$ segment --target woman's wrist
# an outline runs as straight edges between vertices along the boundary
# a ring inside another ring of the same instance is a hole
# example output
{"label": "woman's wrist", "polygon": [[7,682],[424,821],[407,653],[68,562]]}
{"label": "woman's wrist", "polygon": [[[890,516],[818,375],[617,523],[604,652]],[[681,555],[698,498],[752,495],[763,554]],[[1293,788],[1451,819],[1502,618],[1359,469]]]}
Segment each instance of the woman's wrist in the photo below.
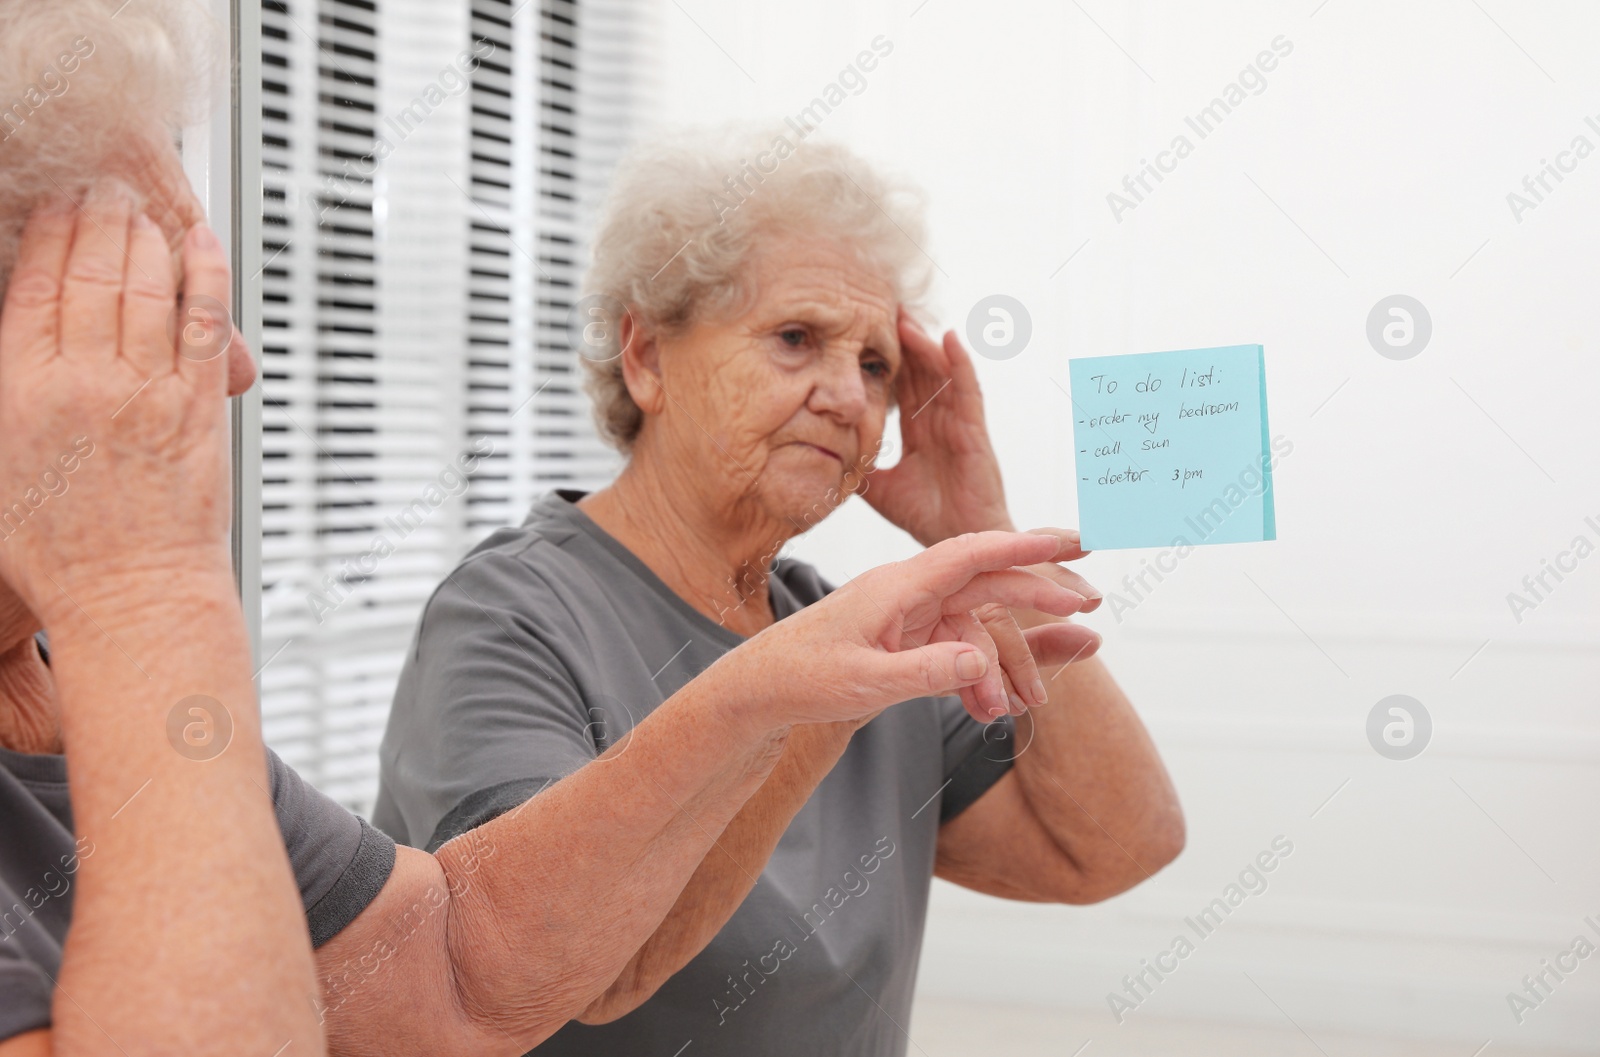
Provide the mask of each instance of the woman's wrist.
{"label": "woman's wrist", "polygon": [[774,704],[769,693],[755,681],[745,677],[742,654],[751,649],[747,644],[726,654],[678,692],[690,695],[689,706],[711,726],[710,738],[722,749],[748,753],[768,769],[782,755],[792,724]]}
{"label": "woman's wrist", "polygon": [[191,567],[179,570],[121,569],[90,577],[74,577],[70,590],[65,583],[39,615],[54,652],[71,644],[94,642],[104,645],[108,638],[115,644],[153,644],[179,634],[209,639],[232,631],[242,638],[245,627],[238,595],[231,572],[225,568]]}

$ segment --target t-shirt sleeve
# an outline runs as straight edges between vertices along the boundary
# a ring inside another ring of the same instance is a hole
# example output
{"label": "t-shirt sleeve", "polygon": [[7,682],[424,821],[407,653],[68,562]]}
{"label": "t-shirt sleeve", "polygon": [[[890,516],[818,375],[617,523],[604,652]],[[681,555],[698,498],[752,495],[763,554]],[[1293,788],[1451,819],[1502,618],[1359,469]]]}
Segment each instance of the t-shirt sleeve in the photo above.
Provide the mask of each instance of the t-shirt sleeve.
{"label": "t-shirt sleeve", "polygon": [[1007,716],[986,725],[980,724],[969,715],[959,697],[950,696],[936,699],[943,733],[945,787],[941,796],[940,823],[948,822],[972,805],[1009,770],[1020,751],[1015,743],[1016,733],[1013,718]]}
{"label": "t-shirt sleeve", "polygon": [[376,897],[387,882],[396,860],[395,842],[309,784],[270,750],[268,754],[273,798],[277,820],[300,892],[314,948],[322,946],[350,924]]}
{"label": "t-shirt sleeve", "polygon": [[423,612],[413,652],[401,676],[382,749],[383,783],[378,823],[406,843],[431,850],[525,802],[548,785],[582,768],[633,724],[625,706],[588,687],[585,693],[561,656],[581,657],[587,653],[585,614],[570,608],[530,565],[514,555],[489,551],[459,566],[439,587]]}
{"label": "t-shirt sleeve", "polygon": [[52,1023],[51,1005],[53,986],[49,978],[40,967],[0,948],[0,1043],[25,1033],[50,1027]]}

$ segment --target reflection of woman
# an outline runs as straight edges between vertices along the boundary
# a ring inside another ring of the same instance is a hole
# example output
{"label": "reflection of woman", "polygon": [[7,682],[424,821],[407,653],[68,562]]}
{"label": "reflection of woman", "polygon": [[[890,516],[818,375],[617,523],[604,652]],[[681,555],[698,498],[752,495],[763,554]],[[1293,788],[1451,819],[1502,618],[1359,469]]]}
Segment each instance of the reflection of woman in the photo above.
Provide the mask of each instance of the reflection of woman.
{"label": "reflection of woman", "polygon": [[[925,545],[1010,523],[971,362],[952,334],[935,343],[905,313],[919,283],[918,218],[882,180],[846,152],[807,144],[719,221],[713,197],[753,145],[706,140],[639,156],[619,175],[611,213],[599,236],[590,284],[617,317],[590,375],[601,427],[630,458],[614,485],[591,495],[560,491],[538,502],[523,525],[491,536],[441,585],[425,612],[383,745],[379,826],[416,845],[436,844],[524,802],[552,780],[588,772],[585,765],[682,683],[751,636],[756,644],[825,599],[873,593],[864,579],[833,590],[808,565],[772,557],[863,480],[897,399],[906,449],[896,468],[867,476],[866,500]],[[903,703],[867,722],[798,726],[762,790],[722,833],[678,907],[685,931],[716,929],[695,917],[700,893],[720,885],[750,895],[709,946],[638,1009],[605,1026],[568,1025],[538,1053],[667,1053],[692,1038],[694,1054],[901,1054],[931,875],[1016,899],[1089,903],[1125,889],[1174,858],[1183,843],[1181,814],[1164,769],[1133,710],[1098,660],[1059,666],[1096,648],[1094,633],[1060,618],[1014,609],[1026,639],[999,606],[977,609],[963,633],[1004,659],[1032,650],[1046,666],[1040,680],[1003,678],[961,693],[969,713],[1001,724],[981,727],[950,697]],[[841,691],[829,654],[818,650],[801,680],[819,702]],[[635,993],[581,1018],[597,1025],[651,994],[643,978]],[[1037,570],[1093,602],[1098,596],[1081,578],[1052,564]],[[777,669],[756,696],[795,691]],[[634,909],[595,901],[597,923]],[[714,751],[718,737],[709,731],[682,752]],[[1078,555],[1075,534],[1055,530],[1066,558]]]}
{"label": "reflection of woman", "polygon": [[[520,1053],[590,1006],[623,1000],[693,953],[694,932],[658,928],[726,821],[763,783],[792,721],[858,719],[901,697],[973,684],[986,658],[956,636],[961,611],[987,599],[1073,611],[1078,600],[1057,586],[1000,571],[1055,555],[1056,541],[998,532],[872,574],[868,592],[833,599],[685,685],[640,726],[614,766],[593,768],[529,810],[501,817],[432,854],[394,844],[312,788],[261,745],[249,646],[228,556],[227,406],[256,376],[248,349],[226,323],[229,269],[172,148],[173,129],[202,61],[175,0],[0,0],[0,100],[27,96],[27,82],[81,35],[96,46],[65,93],[44,99],[0,148],[0,584],[0,1057],[118,1052],[320,1054],[379,1054]],[[776,679],[798,689],[796,657],[826,651],[839,692],[822,698],[750,692]],[[737,903],[730,893],[698,887],[697,913],[715,929]],[[178,289],[187,292],[179,338],[169,331]],[[594,901],[634,911],[591,921]],[[685,751],[716,728],[715,749]],[[33,637],[42,624],[51,633],[48,657]]]}

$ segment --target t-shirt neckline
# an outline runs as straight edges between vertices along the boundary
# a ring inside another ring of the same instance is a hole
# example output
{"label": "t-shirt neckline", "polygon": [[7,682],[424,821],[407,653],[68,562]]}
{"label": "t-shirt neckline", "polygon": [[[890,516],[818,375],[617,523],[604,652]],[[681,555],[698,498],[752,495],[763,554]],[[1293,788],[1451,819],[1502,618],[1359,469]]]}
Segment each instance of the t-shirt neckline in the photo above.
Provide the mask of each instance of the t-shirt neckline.
{"label": "t-shirt neckline", "polygon": [[[688,620],[730,648],[743,644],[748,638],[712,620],[671,589],[648,565],[577,506],[577,502],[590,493],[572,489],[555,489],[540,502],[547,512],[585,534]],[[769,571],[768,584],[769,600],[777,622],[801,608],[773,569]]]}

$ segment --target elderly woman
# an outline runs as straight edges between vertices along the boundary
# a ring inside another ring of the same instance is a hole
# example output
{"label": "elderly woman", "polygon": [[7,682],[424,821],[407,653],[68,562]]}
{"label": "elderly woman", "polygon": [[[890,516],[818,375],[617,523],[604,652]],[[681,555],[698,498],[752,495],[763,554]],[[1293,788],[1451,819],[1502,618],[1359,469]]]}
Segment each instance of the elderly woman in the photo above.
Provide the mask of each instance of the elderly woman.
{"label": "elderly woman", "polygon": [[[206,30],[165,0],[0,0],[0,97],[25,100],[0,145],[0,685],[0,1057],[106,1053],[322,1053],[400,1055],[521,1054],[577,1015],[616,1015],[690,957],[734,909],[743,890],[699,875],[717,834],[745,807],[784,822],[798,805],[768,791],[788,788],[809,763],[787,738],[795,723],[850,725],[902,698],[1027,680],[1036,669],[1028,649],[1000,661],[966,613],[997,601],[1074,613],[1082,596],[1013,567],[1057,558],[1058,539],[997,532],[927,551],[734,651],[663,701],[601,765],[433,853],[400,847],[314,790],[261,744],[249,644],[230,566],[226,403],[254,382],[252,357],[222,310],[231,286],[225,255],[206,225],[171,144],[208,53]],[[1027,642],[1045,658],[1070,644],[1033,632]],[[619,909],[596,922],[594,902]],[[688,892],[693,915],[674,906]]]}
{"label": "elderly woman", "polygon": [[[855,492],[926,547],[972,532],[1012,528],[971,362],[953,334],[936,343],[913,321],[911,309],[923,283],[919,216],[906,195],[841,148],[774,149],[758,177],[744,162],[769,143],[712,134],[640,152],[618,174],[582,304],[598,423],[629,459],[614,484],[590,495],[560,490],[536,504],[522,526],[493,534],[438,587],[423,616],[383,745],[378,825],[406,843],[432,847],[584,777],[601,755],[700,671],[841,596],[873,596],[865,577],[836,589],[780,549]],[[626,1017],[602,1004],[539,1048],[537,1054],[669,1053],[693,1040],[693,1054],[902,1055],[931,876],[1013,899],[1086,904],[1125,890],[1175,858],[1184,840],[1180,808],[1162,765],[1133,708],[1092,653],[1099,639],[1061,616],[991,605],[973,614],[1003,659],[1046,631],[1061,648],[1039,677],[904,703],[868,721],[797,727],[762,795],[731,822],[695,876],[750,892],[705,950]],[[893,469],[873,472],[889,410],[902,407],[903,456]],[[819,654],[798,688],[822,700],[839,690],[829,656]],[[1092,600],[1099,596],[1076,575],[1052,564],[1035,570]],[[601,922],[631,909],[596,898],[591,916]],[[720,735],[709,729],[684,752],[716,752]],[[692,887],[678,903],[689,916],[706,913]],[[776,676],[754,695],[795,692]],[[1051,529],[1076,557],[1076,534]],[[631,1003],[650,993],[643,973]]]}

